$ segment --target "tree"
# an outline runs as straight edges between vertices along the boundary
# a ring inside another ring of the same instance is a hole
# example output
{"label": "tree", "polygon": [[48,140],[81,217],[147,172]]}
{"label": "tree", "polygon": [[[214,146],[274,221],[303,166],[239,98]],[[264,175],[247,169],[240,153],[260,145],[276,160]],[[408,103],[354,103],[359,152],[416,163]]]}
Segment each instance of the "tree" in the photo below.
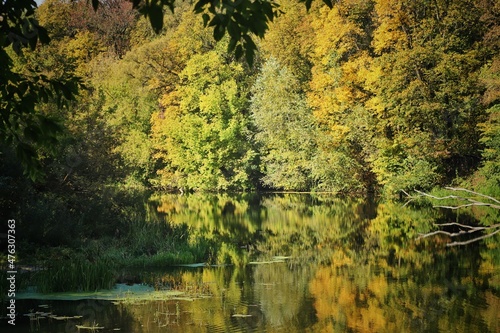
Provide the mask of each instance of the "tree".
{"label": "tree", "polygon": [[480,157],[479,131],[477,126],[484,118],[484,108],[480,103],[482,87],[477,80],[483,57],[487,55],[482,43],[483,27],[480,21],[481,11],[477,4],[466,1],[404,1],[376,0],[375,10],[377,19],[372,43],[375,55],[366,87],[372,94],[367,104],[376,116],[377,150],[372,159],[373,167],[379,182],[390,192],[404,188],[409,189],[414,188],[427,189],[457,177],[467,176],[477,167]]}
{"label": "tree", "polygon": [[331,182],[329,187],[351,191],[366,190],[373,186],[374,181],[369,159],[373,152],[373,117],[365,105],[370,95],[365,88],[365,77],[371,64],[370,35],[372,28],[372,19],[373,3],[369,1],[348,1],[336,4],[332,10],[324,7],[314,16],[311,24],[314,30],[313,44],[311,57],[313,66],[307,97],[308,104],[312,107],[315,119],[319,125],[320,148],[317,163],[325,182]]}
{"label": "tree", "polygon": [[88,31],[96,35],[100,42],[105,45],[120,58],[130,49],[130,36],[138,17],[138,12],[133,7],[132,3],[127,0],[100,0],[98,10],[94,10],[86,1],[81,0],[72,3],[70,19],[67,23],[69,29],[77,31]]}
{"label": "tree", "polygon": [[246,82],[248,75],[241,63],[231,61],[231,57],[220,49],[221,45],[215,50],[192,56],[179,76],[180,83],[173,92],[168,92],[161,98],[162,110],[152,116],[155,155],[159,163],[163,163],[163,167],[159,170],[162,185],[167,187],[217,191],[222,190],[245,190],[253,187],[253,178],[256,172],[255,167],[256,152],[253,148],[249,128]]}
{"label": "tree", "polygon": [[260,56],[265,59],[275,58],[281,65],[286,67],[299,81],[305,90],[310,79],[312,66],[311,57],[314,47],[314,38],[310,38],[315,35],[311,22],[316,15],[317,8],[311,8],[309,14],[305,7],[293,0],[280,1],[280,8],[284,13],[273,20],[265,37],[258,42]]}
{"label": "tree", "polygon": [[[198,0],[194,5],[194,11],[202,16],[203,20],[205,26],[213,27],[213,36],[216,41],[220,41],[226,33],[229,35],[229,42],[226,47],[229,53],[234,52],[237,59],[244,55],[247,63],[252,64],[257,47],[252,36],[263,37],[269,28],[269,23],[279,14],[277,2],[269,0],[254,0],[220,1]],[[158,32],[163,28],[163,7],[167,7],[173,12],[176,6],[173,0],[129,0],[133,4],[133,8],[137,8],[139,12],[149,19],[154,30]],[[312,0],[298,0],[304,3],[307,9],[311,8]],[[92,0],[92,4],[95,10],[100,7],[100,0]],[[333,1],[329,0],[322,0],[330,9],[333,5]]]}
{"label": "tree", "polygon": [[315,139],[315,126],[311,111],[306,104],[304,95],[300,93],[300,85],[298,81],[286,67],[282,67],[275,58],[271,58],[264,65],[252,89],[253,94],[250,108],[253,120],[257,128],[256,140],[260,143],[262,153],[263,171],[265,175],[263,179],[264,185],[274,188],[279,188],[287,190],[310,190],[313,186],[314,181],[311,173],[313,157],[317,149]]}
{"label": "tree", "polygon": [[62,129],[57,119],[38,110],[39,103],[46,103],[52,100],[62,107],[65,101],[73,100],[77,92],[79,80],[75,78],[49,78],[42,73],[32,70],[21,72],[15,70],[14,59],[22,54],[22,50],[26,48],[35,49],[38,42],[47,43],[49,39],[47,32],[33,17],[36,6],[35,0],[21,1],[15,1],[7,0],[0,3],[0,62],[3,66],[0,70],[0,137],[3,143],[14,147],[17,156],[24,166],[26,172],[30,178],[34,179],[41,176],[41,166],[37,147],[52,151]]}

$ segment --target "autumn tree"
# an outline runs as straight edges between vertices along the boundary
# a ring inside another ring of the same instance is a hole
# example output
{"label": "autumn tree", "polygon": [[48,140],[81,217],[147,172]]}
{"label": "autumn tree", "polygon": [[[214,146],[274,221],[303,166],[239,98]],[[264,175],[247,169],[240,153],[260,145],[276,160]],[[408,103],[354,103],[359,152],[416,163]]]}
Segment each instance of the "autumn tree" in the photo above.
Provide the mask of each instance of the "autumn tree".
{"label": "autumn tree", "polygon": [[429,188],[458,176],[467,176],[476,167],[480,159],[479,131],[477,125],[484,117],[484,108],[480,103],[482,90],[478,82],[478,73],[485,53],[481,43],[483,27],[480,21],[481,11],[476,4],[468,1],[433,1],[396,1],[380,0],[375,3],[376,28],[373,34],[372,46],[376,55],[371,68],[370,80],[366,87],[373,94],[367,104],[377,118],[376,137],[377,150],[372,159],[373,167],[379,181],[389,192],[404,188]]}
{"label": "autumn tree", "polygon": [[500,166],[499,162],[500,158],[500,57],[499,53],[500,41],[500,26],[498,19],[500,16],[500,5],[496,2],[486,1],[482,1],[483,14],[481,20],[487,29],[484,35],[483,40],[488,50],[493,56],[491,60],[482,67],[479,78],[485,89],[481,102],[486,109],[487,115],[487,119],[478,125],[481,132],[480,142],[485,145],[482,154],[483,160],[481,166],[472,179],[474,188],[483,193],[498,197],[500,197]]}
{"label": "autumn tree", "polygon": [[316,151],[315,126],[311,111],[306,104],[304,95],[300,93],[300,83],[286,67],[280,65],[276,59],[272,58],[264,64],[264,65],[252,89],[251,110],[253,120],[257,128],[256,140],[260,143],[261,148],[264,177],[263,181],[266,186],[288,190],[309,190],[313,187],[314,181],[312,173],[312,161]]}
{"label": "autumn tree", "polygon": [[[312,59],[312,75],[307,96],[308,103],[312,107],[321,135],[319,156],[324,173],[337,184],[346,184],[345,190],[356,191],[369,189],[374,183],[369,158],[373,152],[372,141],[372,116],[366,108],[365,103],[370,95],[364,87],[366,76],[371,65],[370,35],[372,28],[372,13],[373,3],[369,1],[347,1],[335,4],[332,10],[326,7],[321,8],[311,21],[314,32]],[[328,171],[329,166],[335,166],[332,171]]]}
{"label": "autumn tree", "polygon": [[162,110],[152,115],[153,126],[154,149],[158,151],[155,155],[164,166],[159,171],[162,186],[201,190],[244,190],[253,187],[252,177],[255,177],[254,162],[257,156],[252,144],[248,118],[247,85],[248,75],[242,64],[231,60],[231,56],[224,52],[219,44],[214,50],[192,56],[180,74],[180,82],[175,91],[166,93],[161,100]]}
{"label": "autumn tree", "polygon": [[262,40],[259,41],[259,55],[265,59],[274,58],[281,64],[287,68],[299,81],[301,85],[306,86],[311,76],[311,57],[313,50],[314,33],[311,23],[316,14],[318,5],[314,6],[308,13],[303,5],[292,0],[280,1],[280,10],[284,13],[273,20],[268,31]]}
{"label": "autumn tree", "polygon": [[138,17],[138,12],[132,8],[133,4],[126,0],[100,0],[98,10],[94,10],[88,1],[81,0],[71,3],[71,18],[68,23],[69,27],[76,31],[88,31],[95,34],[100,40],[105,45],[120,58],[130,49],[130,37],[136,21]]}

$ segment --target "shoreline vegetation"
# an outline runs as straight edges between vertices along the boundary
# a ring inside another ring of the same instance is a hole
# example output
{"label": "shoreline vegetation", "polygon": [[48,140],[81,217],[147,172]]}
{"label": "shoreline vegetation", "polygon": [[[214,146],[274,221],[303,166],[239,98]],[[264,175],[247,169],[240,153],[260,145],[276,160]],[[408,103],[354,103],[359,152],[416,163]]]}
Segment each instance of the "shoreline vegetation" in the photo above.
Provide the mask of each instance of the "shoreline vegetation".
{"label": "shoreline vegetation", "polygon": [[[96,13],[87,1],[45,0],[33,15],[46,27],[52,42],[21,51],[1,46],[0,59],[8,64],[11,104],[24,110],[23,100],[35,111],[31,120],[0,130],[11,139],[0,142],[0,207],[4,215],[16,220],[18,263],[47,268],[34,273],[19,285],[37,284],[42,291],[93,290],[111,285],[122,267],[150,268],[199,262],[245,266],[254,254],[287,255],[300,252],[313,261],[314,249],[346,244],[359,248],[371,245],[385,255],[411,260],[409,253],[421,245],[408,244],[431,229],[435,212],[419,213],[397,201],[401,193],[417,190],[441,196],[441,187],[451,184],[500,198],[500,62],[498,38],[500,9],[486,1],[410,1],[406,7],[379,0],[336,1],[332,10],[315,1],[309,11],[290,0],[279,0],[283,13],[270,25],[266,38],[259,40],[253,66],[227,52],[229,38],[215,38],[187,1],[180,1],[174,14],[165,15],[161,32],[155,35],[148,22],[125,1],[104,1]],[[171,212],[190,214],[191,209],[201,216],[188,218],[204,224],[203,212],[243,212],[254,201],[251,197],[255,192],[285,197],[290,193],[309,195],[304,202],[294,199],[272,202],[268,210],[276,206],[298,206],[307,215],[320,214],[324,219],[298,231],[268,228],[261,235],[258,217],[241,230],[230,223],[206,227],[208,234],[199,233],[196,226],[169,220]],[[66,104],[60,95],[41,89],[35,97],[22,77],[68,82],[73,78],[81,84],[78,94],[68,91]],[[373,214],[358,224],[346,227],[343,234],[322,235],[331,216],[349,216],[365,209]],[[470,209],[463,219],[475,224],[493,225],[499,211],[481,210]],[[152,192],[168,190],[184,194],[184,202],[151,197]],[[211,198],[198,204],[188,200],[199,193],[210,193]],[[359,202],[368,197],[378,205],[370,210]],[[345,202],[319,198],[323,193],[345,198]],[[249,197],[241,201],[227,197],[227,192]],[[430,208],[429,202],[415,201],[415,208]],[[28,159],[40,169],[26,170]],[[430,247],[438,246],[431,240],[423,240]],[[7,95],[2,89],[2,108]],[[315,204],[315,199],[333,210]],[[258,242],[270,238],[274,243]]]}
{"label": "shoreline vegetation", "polygon": [[[42,293],[77,291],[92,291],[109,288],[121,279],[120,272],[130,270],[146,271],[196,263],[203,263],[207,265],[231,265],[243,267],[259,256],[291,255],[300,261],[319,260],[329,260],[329,254],[336,248],[350,247],[359,249],[376,244],[383,249],[384,257],[397,242],[401,251],[415,250],[424,252],[427,247],[444,249],[446,236],[418,241],[421,235],[433,231],[432,223],[441,223],[459,216],[462,223],[473,225],[493,225],[498,217],[498,211],[487,207],[465,210],[458,215],[431,207],[433,203],[425,196],[412,198],[413,202],[407,205],[402,202],[343,198],[325,193],[276,193],[205,194],[140,193],[136,191],[136,196],[124,201],[125,205],[113,219],[102,216],[92,215],[87,217],[99,225],[106,223],[106,228],[93,235],[85,235],[87,222],[74,223],[77,219],[70,214],[63,214],[68,220],[55,219],[44,221],[56,230],[65,228],[70,220],[70,233],[56,233],[57,238],[38,237],[37,232],[31,234],[32,226],[18,223],[17,233],[24,235],[19,241],[19,264],[37,268],[31,272],[19,274],[18,286],[22,289],[35,285]],[[283,226],[273,231],[273,226],[263,226],[260,216],[278,214],[283,214]],[[303,235],[296,234],[293,219],[289,214],[297,214],[298,219],[311,214],[311,222],[305,222]],[[347,244],[342,239],[336,239],[338,232],[334,227],[336,218],[341,224],[352,223],[351,230],[342,236],[349,240]],[[352,220],[359,211],[373,211],[366,222]],[[318,258],[315,250],[317,246],[324,250],[329,248],[325,258]],[[135,210],[127,210],[129,200],[139,204]],[[454,203],[453,199],[438,203],[450,205]],[[112,203],[115,210],[119,202],[113,197]],[[443,197],[443,191],[435,191],[433,195]],[[280,228],[292,228],[290,234]],[[28,216],[35,212],[23,211]],[[326,236],[320,234],[330,229]],[[365,238],[360,244],[359,236]],[[95,210],[87,206],[90,213]]]}

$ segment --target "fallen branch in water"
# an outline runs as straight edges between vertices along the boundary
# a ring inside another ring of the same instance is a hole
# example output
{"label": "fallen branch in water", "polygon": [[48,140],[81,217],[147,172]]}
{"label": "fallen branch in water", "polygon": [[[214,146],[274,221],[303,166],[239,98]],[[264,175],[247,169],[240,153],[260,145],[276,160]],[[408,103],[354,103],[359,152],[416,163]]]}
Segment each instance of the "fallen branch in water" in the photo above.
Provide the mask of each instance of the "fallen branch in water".
{"label": "fallen branch in water", "polygon": [[[406,192],[402,191],[409,199],[405,204],[405,206],[416,199],[424,197],[436,200],[449,200],[464,201],[468,203],[457,205],[435,205],[432,207],[456,210],[468,207],[477,206],[490,207],[494,209],[500,209],[500,200],[477,192],[462,188],[445,187],[447,190],[467,193],[490,200],[491,202],[480,201],[475,198],[461,196],[455,195],[451,195],[440,197],[416,190],[417,195],[410,195]],[[466,241],[456,241],[446,244],[449,247],[469,244],[484,239],[489,238],[500,232],[500,223],[489,226],[474,226],[453,222],[451,223],[436,224],[436,226],[440,228],[453,226],[461,229],[457,232],[450,232],[442,230],[438,230],[420,235],[417,240],[433,236],[440,234],[448,236],[452,238],[474,233],[480,231],[488,233],[482,235]],[[492,232],[487,232],[492,230]]]}

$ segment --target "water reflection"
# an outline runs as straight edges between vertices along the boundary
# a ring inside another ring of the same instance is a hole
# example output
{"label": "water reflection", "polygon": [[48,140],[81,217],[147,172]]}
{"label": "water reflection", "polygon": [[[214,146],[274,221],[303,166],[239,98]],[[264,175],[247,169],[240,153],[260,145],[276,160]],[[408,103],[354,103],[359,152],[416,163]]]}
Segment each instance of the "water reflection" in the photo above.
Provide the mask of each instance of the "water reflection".
{"label": "water reflection", "polygon": [[[157,272],[140,272],[140,280],[158,288],[176,289],[185,292],[183,297],[169,300],[141,302],[98,303],[107,309],[96,312],[95,319],[110,332],[117,327],[123,332],[387,332],[500,332],[500,253],[497,238],[459,248],[447,248],[439,238],[416,241],[418,234],[429,230],[434,222],[444,217],[433,208],[414,209],[395,203],[378,203],[362,200],[344,200],[325,195],[303,195],[281,194],[262,196],[246,194],[242,195],[180,196],[162,194],[153,196],[150,201],[155,220],[168,220],[172,223],[189,225],[189,237],[194,241],[203,236],[214,244],[212,264],[231,263],[235,265],[213,267],[179,268]],[[65,303],[62,315],[85,315],[76,301],[72,309]],[[67,332],[66,327],[41,325],[41,332]],[[287,256],[282,262],[269,262],[273,256]]]}

